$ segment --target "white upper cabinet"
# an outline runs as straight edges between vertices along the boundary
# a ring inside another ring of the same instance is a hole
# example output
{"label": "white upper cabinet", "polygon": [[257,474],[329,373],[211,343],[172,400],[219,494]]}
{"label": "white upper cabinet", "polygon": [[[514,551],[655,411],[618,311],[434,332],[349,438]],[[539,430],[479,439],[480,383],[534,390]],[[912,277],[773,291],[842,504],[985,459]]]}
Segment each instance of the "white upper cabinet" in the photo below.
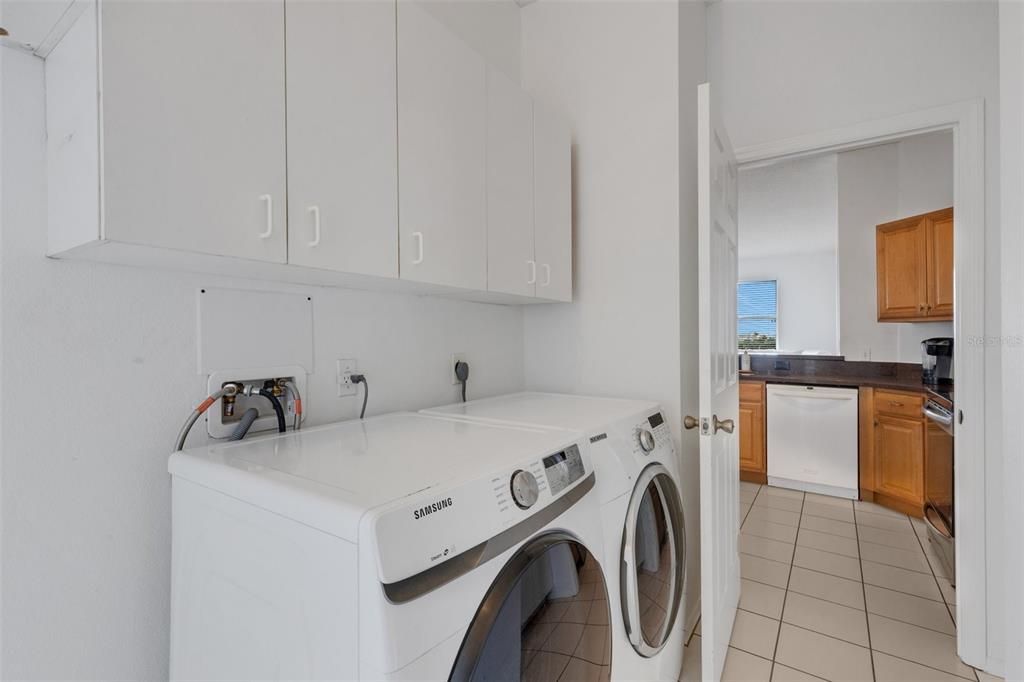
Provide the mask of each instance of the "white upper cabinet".
{"label": "white upper cabinet", "polygon": [[376,0],[286,0],[287,61],[288,179],[288,262],[335,271],[392,277],[398,277],[398,221],[396,111],[396,48],[395,3]]}
{"label": "white upper cabinet", "polygon": [[488,70],[487,91],[487,232],[488,264],[487,279],[489,291],[528,296],[534,296],[537,277],[537,266],[534,256],[533,179],[533,106],[531,98],[506,76],[492,68]]}
{"label": "white upper cabinet", "polygon": [[539,103],[534,104],[534,199],[535,253],[538,266],[537,297],[548,300],[568,302],[572,300],[572,220],[571,197],[571,133],[567,123]]}
{"label": "white upper cabinet", "polygon": [[486,69],[484,59],[416,4],[401,1],[398,5],[398,108],[400,267],[401,279],[468,289],[487,290],[486,175]]}
{"label": "white upper cabinet", "polygon": [[[51,216],[51,238],[51,249],[59,250],[100,240],[282,263],[286,260],[285,188],[284,9],[283,1],[175,0],[94,3],[47,58],[48,141],[51,170],[50,206],[61,205]],[[67,89],[69,82],[79,80],[100,84],[101,97],[87,88]],[[97,212],[79,213],[79,206],[90,208],[98,204]],[[86,188],[73,186],[83,180],[99,185]]]}

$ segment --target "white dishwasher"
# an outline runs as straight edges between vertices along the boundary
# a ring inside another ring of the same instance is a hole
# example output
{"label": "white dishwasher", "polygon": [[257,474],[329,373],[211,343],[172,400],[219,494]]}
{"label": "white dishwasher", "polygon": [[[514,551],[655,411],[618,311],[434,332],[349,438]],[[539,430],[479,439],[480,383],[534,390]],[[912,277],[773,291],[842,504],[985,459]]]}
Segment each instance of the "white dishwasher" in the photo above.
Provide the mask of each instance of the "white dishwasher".
{"label": "white dishwasher", "polygon": [[767,465],[769,485],[855,499],[859,497],[858,470],[858,390],[854,388],[839,388],[803,385],[769,384],[767,388]]}

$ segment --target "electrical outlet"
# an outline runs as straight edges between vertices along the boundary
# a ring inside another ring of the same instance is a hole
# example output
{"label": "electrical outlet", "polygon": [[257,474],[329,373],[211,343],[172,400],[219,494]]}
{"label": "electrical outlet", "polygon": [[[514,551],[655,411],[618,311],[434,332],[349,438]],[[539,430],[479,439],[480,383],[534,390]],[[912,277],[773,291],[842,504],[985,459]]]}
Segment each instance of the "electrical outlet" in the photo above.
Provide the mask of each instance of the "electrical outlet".
{"label": "electrical outlet", "polygon": [[351,376],[357,372],[357,361],[354,359],[339,359],[336,361],[337,367],[337,395],[341,397],[355,395],[358,390],[357,385],[351,381]]}
{"label": "electrical outlet", "polygon": [[453,385],[460,385],[461,381],[457,377],[455,373],[455,364],[458,362],[468,362],[468,358],[466,352],[460,352],[451,354],[451,360],[449,366],[449,370]]}

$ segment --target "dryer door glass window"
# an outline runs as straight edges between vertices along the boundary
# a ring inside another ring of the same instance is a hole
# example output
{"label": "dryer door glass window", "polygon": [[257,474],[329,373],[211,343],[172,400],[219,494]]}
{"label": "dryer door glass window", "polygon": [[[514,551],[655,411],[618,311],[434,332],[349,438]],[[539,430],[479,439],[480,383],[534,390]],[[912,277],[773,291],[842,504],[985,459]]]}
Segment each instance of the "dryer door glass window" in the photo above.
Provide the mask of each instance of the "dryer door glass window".
{"label": "dryer door glass window", "polygon": [[676,486],[667,470],[661,464],[654,464],[643,470],[633,494],[627,513],[620,578],[623,619],[631,642],[640,655],[653,656],[664,646],[674,626],[680,607],[685,567],[685,542],[682,511]]}
{"label": "dryer door glass window", "polygon": [[607,590],[601,569],[594,557],[584,546],[568,535],[556,532],[539,536],[516,554],[502,570],[490,588],[468,630],[451,675],[450,680],[599,680],[606,681],[610,678],[611,644]]}

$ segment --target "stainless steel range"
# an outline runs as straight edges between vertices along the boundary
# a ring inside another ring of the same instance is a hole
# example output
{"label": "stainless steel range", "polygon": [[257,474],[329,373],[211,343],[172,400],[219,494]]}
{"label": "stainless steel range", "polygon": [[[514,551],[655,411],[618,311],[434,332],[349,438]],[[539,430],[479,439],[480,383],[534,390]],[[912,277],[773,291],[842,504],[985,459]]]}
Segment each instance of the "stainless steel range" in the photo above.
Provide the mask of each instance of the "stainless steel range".
{"label": "stainless steel range", "polygon": [[929,541],[950,577],[951,582],[955,585],[955,510],[954,487],[954,411],[952,389],[943,390],[932,390],[922,410],[926,418],[926,434],[927,440],[925,464],[925,519],[928,525]]}

